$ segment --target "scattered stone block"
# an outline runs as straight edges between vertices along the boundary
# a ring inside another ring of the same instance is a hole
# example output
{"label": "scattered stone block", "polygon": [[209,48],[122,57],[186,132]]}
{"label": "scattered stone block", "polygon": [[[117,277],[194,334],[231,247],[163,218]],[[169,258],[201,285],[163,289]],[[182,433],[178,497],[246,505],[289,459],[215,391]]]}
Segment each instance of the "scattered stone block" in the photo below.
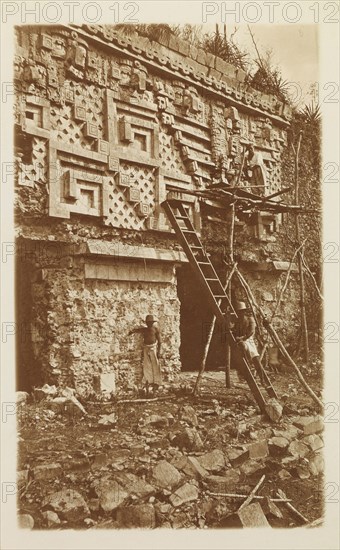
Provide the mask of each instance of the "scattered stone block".
{"label": "scattered stone block", "polygon": [[264,463],[261,461],[259,461],[251,459],[244,463],[240,468],[241,472],[246,476],[250,476],[257,472],[258,472],[264,469],[265,467]]}
{"label": "scattered stone block", "polygon": [[179,412],[179,419],[195,427],[199,426],[198,425],[198,419],[195,411],[193,407],[186,405],[181,408]]}
{"label": "scattered stone block", "polygon": [[86,502],[80,493],[71,489],[63,489],[46,496],[42,503],[42,508],[47,508],[51,509],[58,514],[61,518],[71,522],[76,522],[85,519],[90,513]]}
{"label": "scattered stone block", "polygon": [[52,463],[50,464],[45,464],[38,466],[33,469],[33,475],[34,479],[39,481],[42,480],[47,480],[56,478],[56,477],[62,473],[62,468],[60,464],[58,463]]}
{"label": "scattered stone block", "polygon": [[213,472],[218,472],[222,470],[225,466],[225,458],[223,453],[220,449],[216,449],[208,453],[206,453],[199,457],[198,461],[204,469]]}
{"label": "scattered stone block", "polygon": [[229,469],[224,476],[211,475],[204,479],[208,489],[212,492],[216,492],[220,493],[231,492],[235,489],[240,480],[240,475],[238,471],[234,469]]}
{"label": "scattered stone block", "polygon": [[171,504],[175,507],[181,506],[183,504],[192,501],[197,500],[199,496],[199,492],[196,486],[189,483],[187,483],[180,487],[171,495],[169,499]]}
{"label": "scattered stone block", "polygon": [[142,528],[151,529],[155,528],[156,524],[156,520],[155,511],[154,507],[150,503],[146,504],[142,504],[133,506],[122,507],[117,510],[117,520],[119,528]]}
{"label": "scattered stone block", "polygon": [[319,433],[323,431],[324,427],[323,417],[319,416],[313,416],[299,417],[293,421],[294,425],[301,429],[306,436],[309,435]]}
{"label": "scattered stone block", "polygon": [[88,458],[84,457],[82,458],[73,458],[64,468],[68,470],[68,471],[77,472],[86,472],[90,470],[91,466],[89,461]]}
{"label": "scattered stone block", "polygon": [[241,465],[248,460],[249,456],[249,451],[248,449],[244,450],[232,450],[228,452],[228,457],[229,461],[233,467],[239,466]]}
{"label": "scattered stone block", "polygon": [[268,443],[269,448],[270,452],[273,456],[279,456],[283,455],[286,451],[289,445],[289,440],[283,437],[275,436],[269,440]]}
{"label": "scattered stone block", "polygon": [[282,405],[274,398],[270,399],[270,401],[269,399],[265,408],[266,412],[268,416],[272,422],[278,422],[282,415],[283,409]]}
{"label": "scattered stone block", "polygon": [[44,518],[45,522],[48,527],[52,527],[57,525],[61,523],[61,522],[57,514],[54,512],[50,510],[46,510],[48,511],[42,512],[42,517]]}
{"label": "scattered stone block", "polygon": [[55,412],[61,414],[68,415],[72,417],[82,416],[87,414],[84,408],[78,400],[74,397],[58,397],[49,402],[48,403],[48,407],[52,409]]}
{"label": "scattered stone block", "polygon": [[114,426],[117,422],[117,418],[115,413],[114,412],[108,415],[102,415],[98,421],[99,426],[100,425],[107,426]]}
{"label": "scattered stone block", "polygon": [[277,518],[281,519],[283,518],[283,514],[275,503],[271,501],[269,497],[266,497],[261,504],[263,511],[266,516],[274,516]]}
{"label": "scattered stone block", "polygon": [[29,397],[29,395],[27,392],[21,391],[17,391],[16,394],[16,403],[17,405],[21,405],[26,404]]}
{"label": "scattered stone block", "polygon": [[295,457],[299,458],[303,458],[309,453],[309,449],[307,445],[306,445],[301,441],[297,440],[290,442],[288,449],[289,453]]}
{"label": "scattered stone block", "polygon": [[248,447],[249,455],[250,459],[264,458],[268,456],[269,452],[268,445],[266,440],[263,440],[249,445]]}
{"label": "scattered stone block", "polygon": [[286,469],[281,469],[278,473],[278,475],[281,480],[286,480],[291,479],[292,476],[291,475]]}
{"label": "scattered stone block", "polygon": [[323,473],[325,464],[324,463],[324,459],[321,453],[315,453],[309,460],[309,465],[308,463],[310,473],[314,476],[318,476],[318,475]]}
{"label": "scattered stone block", "polygon": [[283,437],[287,439],[290,441],[297,438],[302,432],[296,427],[292,425],[290,425],[284,430],[279,430],[273,429],[273,433],[275,437]]}
{"label": "scattered stone block", "polygon": [[255,502],[243,508],[236,513],[236,515],[240,522],[240,526],[245,528],[252,527],[271,527],[263,511],[261,506],[259,502]]}
{"label": "scattered stone block", "polygon": [[179,447],[181,449],[186,449],[190,451],[199,451],[203,449],[203,443],[201,439],[199,434],[195,428],[186,428],[181,432],[177,433],[172,440],[172,445]]}
{"label": "scattered stone block", "polygon": [[135,495],[139,498],[144,498],[154,494],[156,492],[155,487],[150,484],[136,475],[131,473],[125,473],[115,473],[115,480],[122,486],[125,491],[131,495]]}
{"label": "scattered stone block", "polygon": [[323,448],[324,444],[322,440],[319,436],[315,434],[311,434],[311,435],[304,437],[301,441],[308,446],[311,450],[316,451],[322,448]]}
{"label": "scattered stone block", "polygon": [[96,485],[95,491],[99,498],[99,502],[101,509],[105,512],[110,512],[114,510],[124,503],[129,495],[124,489],[116,480],[107,479],[105,480],[101,480],[97,486]]}
{"label": "scattered stone block", "polygon": [[34,520],[32,516],[28,514],[19,514],[18,517],[18,524],[21,529],[33,529],[34,525]]}
{"label": "scattered stone block", "polygon": [[171,464],[165,460],[158,463],[152,470],[152,479],[157,486],[165,489],[172,488],[176,486],[180,483],[181,479],[181,475],[179,471]]}
{"label": "scattered stone block", "polygon": [[164,427],[168,427],[169,425],[169,419],[165,416],[158,415],[154,414],[149,416],[144,419],[143,424],[145,426],[150,425],[161,428]]}
{"label": "scattered stone block", "polygon": [[49,397],[57,396],[58,392],[57,387],[54,385],[51,386],[47,384],[46,384],[41,388],[34,388],[34,396],[37,401],[40,401]]}
{"label": "scattered stone block", "polygon": [[207,471],[203,468],[197,458],[189,456],[182,455],[182,456],[174,458],[171,463],[177,468],[182,471],[188,476],[192,477],[196,479],[204,478],[209,475]]}
{"label": "scattered stone block", "polygon": [[301,463],[296,467],[296,471],[299,478],[302,479],[308,479],[310,476],[310,471],[307,463]]}

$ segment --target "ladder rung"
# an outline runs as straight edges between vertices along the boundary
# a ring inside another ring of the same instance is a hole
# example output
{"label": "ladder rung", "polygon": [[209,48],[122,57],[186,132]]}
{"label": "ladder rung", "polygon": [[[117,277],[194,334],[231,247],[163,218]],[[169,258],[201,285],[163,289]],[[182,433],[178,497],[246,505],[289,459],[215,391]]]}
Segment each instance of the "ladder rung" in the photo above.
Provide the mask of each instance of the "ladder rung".
{"label": "ladder rung", "polygon": [[224,299],[228,298],[227,295],[214,295],[214,298],[220,299]]}
{"label": "ladder rung", "polygon": [[190,218],[187,216],[179,215],[175,215],[175,216],[177,220],[181,220],[190,221],[191,222]]}
{"label": "ladder rung", "polygon": [[203,247],[199,246],[191,245],[189,245],[191,249],[198,249],[203,251]]}
{"label": "ladder rung", "polygon": [[188,233],[195,234],[197,237],[198,238],[196,231],[192,230],[185,229],[181,229],[182,233]]}
{"label": "ladder rung", "polygon": [[220,283],[219,279],[217,278],[206,278],[207,281],[216,281]]}

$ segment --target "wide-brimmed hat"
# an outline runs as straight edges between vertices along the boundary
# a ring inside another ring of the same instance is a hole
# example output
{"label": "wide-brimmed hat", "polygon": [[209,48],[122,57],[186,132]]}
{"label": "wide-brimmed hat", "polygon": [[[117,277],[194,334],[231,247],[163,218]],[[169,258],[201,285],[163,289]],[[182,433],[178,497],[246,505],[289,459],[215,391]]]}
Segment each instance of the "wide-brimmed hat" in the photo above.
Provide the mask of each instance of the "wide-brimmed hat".
{"label": "wide-brimmed hat", "polygon": [[156,320],[153,315],[147,315],[145,319],[145,322],[148,323],[152,323],[156,322]]}
{"label": "wide-brimmed hat", "polygon": [[238,301],[236,305],[236,309],[237,311],[246,310],[247,308],[247,307],[245,303],[246,302],[240,301],[239,302]]}

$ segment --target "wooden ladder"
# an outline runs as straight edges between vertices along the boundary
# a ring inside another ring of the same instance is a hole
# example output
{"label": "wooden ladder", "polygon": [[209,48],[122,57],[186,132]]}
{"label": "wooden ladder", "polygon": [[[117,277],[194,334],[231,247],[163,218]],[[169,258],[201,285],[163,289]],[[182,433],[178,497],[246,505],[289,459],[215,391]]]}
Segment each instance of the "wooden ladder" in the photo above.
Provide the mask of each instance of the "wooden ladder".
{"label": "wooden ladder", "polygon": [[257,403],[262,413],[268,416],[267,405],[268,396],[277,399],[277,395],[270,381],[266,372],[262,368],[263,378],[263,383],[256,378],[255,370],[248,359],[237,344],[235,338],[230,329],[227,323],[226,315],[237,315],[221,282],[215,270],[191,221],[187,209],[179,199],[168,199],[161,204],[190,263],[194,271],[213,313],[225,329],[229,343],[232,349],[236,359],[241,365],[242,372]]}

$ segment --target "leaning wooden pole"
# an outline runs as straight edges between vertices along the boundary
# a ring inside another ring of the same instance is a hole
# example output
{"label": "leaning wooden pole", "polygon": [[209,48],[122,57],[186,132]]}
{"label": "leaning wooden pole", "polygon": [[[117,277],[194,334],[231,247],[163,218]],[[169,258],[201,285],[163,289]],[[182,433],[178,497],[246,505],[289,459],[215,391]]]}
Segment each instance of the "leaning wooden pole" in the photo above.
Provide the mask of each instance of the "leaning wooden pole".
{"label": "leaning wooden pole", "polygon": [[[229,210],[230,214],[229,236],[228,249],[228,258],[229,264],[231,267],[234,263],[234,238],[235,216],[235,203],[232,203]],[[230,344],[227,338],[226,356],[225,377],[225,384],[228,389],[231,387],[230,369],[231,365],[231,351]],[[230,302],[232,297],[231,288],[232,282],[230,277],[230,281],[226,291],[228,295]],[[227,318],[228,330],[230,327],[230,317],[228,314]]]}
{"label": "leaning wooden pole", "polygon": [[[309,355],[309,348],[308,329],[306,313],[305,288],[304,273],[303,263],[304,246],[299,250],[298,257],[298,262],[300,285],[300,304],[301,324],[303,343],[304,360],[308,363]],[[295,204],[299,205],[299,155],[302,136],[302,132],[300,131],[296,150],[293,146],[293,150],[295,154]],[[300,222],[299,215],[297,212],[296,217],[295,231],[296,241],[299,245],[301,238]]]}
{"label": "leaning wooden pole", "polygon": [[[290,261],[290,264],[286,274],[285,280],[280,292],[279,296],[277,301],[273,312],[271,316],[270,322],[272,322],[277,313],[279,308],[285,291],[288,285],[289,280],[290,276],[294,263],[294,261],[297,255],[301,249],[304,245],[305,241],[303,241],[303,242],[295,251]],[[268,346],[268,338],[267,336],[267,340],[263,348],[261,353],[260,360],[262,360]]]}
{"label": "leaning wooden pole", "polygon": [[301,373],[299,368],[296,364],[291,357],[283,344],[280,339],[275,330],[267,319],[264,313],[259,305],[258,305],[249,285],[243,276],[237,268],[235,274],[238,278],[241,284],[245,290],[249,301],[252,301],[254,305],[260,314],[263,322],[264,326],[270,335],[273,341],[277,346],[289,365],[292,367],[299,381],[306,391],[312,398],[317,404],[321,411],[323,410],[323,404],[322,402],[309,386]]}

